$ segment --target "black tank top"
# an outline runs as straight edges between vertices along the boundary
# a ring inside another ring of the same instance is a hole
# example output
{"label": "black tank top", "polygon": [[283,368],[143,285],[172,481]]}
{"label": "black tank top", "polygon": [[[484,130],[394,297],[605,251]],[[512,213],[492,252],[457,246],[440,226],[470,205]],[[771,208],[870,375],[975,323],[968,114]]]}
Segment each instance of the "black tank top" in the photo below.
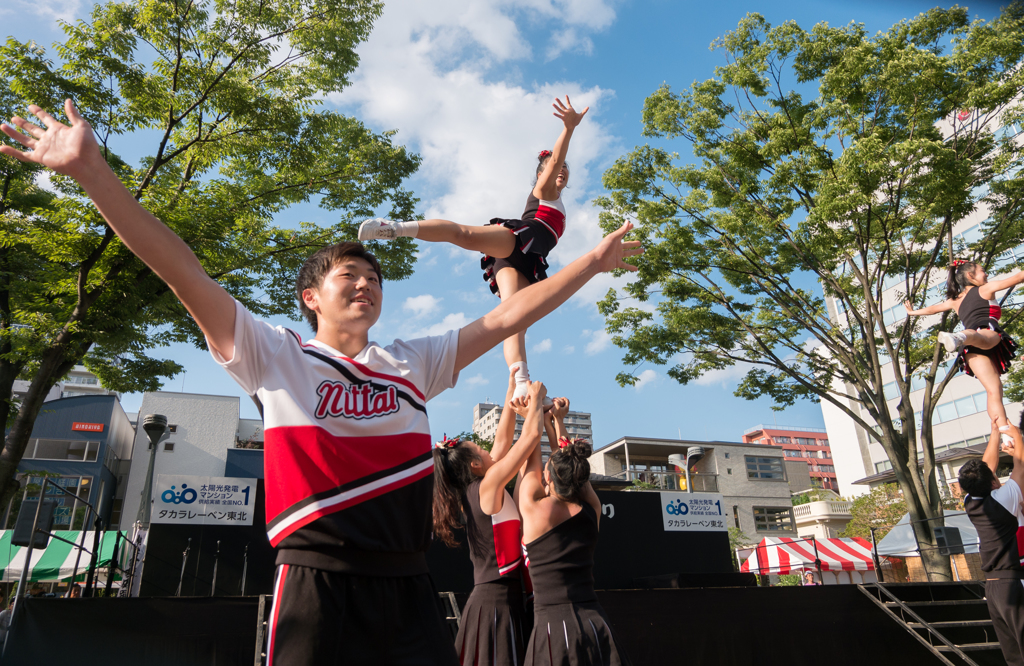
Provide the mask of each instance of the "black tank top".
{"label": "black tank top", "polygon": [[494,581],[507,577],[519,578],[519,568],[522,563],[521,524],[519,514],[512,498],[507,491],[503,489],[504,497],[501,510],[493,516],[485,515],[480,508],[480,480],[476,479],[468,486],[465,498],[464,511],[468,517],[466,528],[471,560],[474,568],[474,584],[480,584]]}
{"label": "black tank top", "polygon": [[596,601],[593,573],[594,555],[598,538],[598,526],[596,512],[585,502],[578,513],[535,540],[525,546],[529,557],[529,571],[534,590],[535,605],[553,605]]}
{"label": "black tank top", "polygon": [[958,311],[958,316],[965,329],[988,328],[991,321],[997,321],[1001,315],[1001,309],[997,302],[984,300],[979,294],[977,287],[970,287],[964,297]]}
{"label": "black tank top", "polygon": [[982,570],[986,572],[1001,571],[1016,571],[1024,575],[1024,569],[1021,565],[1020,552],[1018,545],[1018,519],[989,494],[982,498],[967,496],[964,501],[964,507],[979,536],[979,548],[982,561]]}

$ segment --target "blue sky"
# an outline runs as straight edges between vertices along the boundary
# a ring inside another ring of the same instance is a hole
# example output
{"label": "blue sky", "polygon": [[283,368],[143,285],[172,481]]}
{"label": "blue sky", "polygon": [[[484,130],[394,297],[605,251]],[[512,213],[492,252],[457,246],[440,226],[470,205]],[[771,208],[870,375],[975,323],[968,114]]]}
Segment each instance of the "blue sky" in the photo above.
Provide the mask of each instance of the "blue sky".
{"label": "blue sky", "polygon": [[[480,225],[492,217],[518,217],[531,186],[536,152],[551,146],[562,127],[549,108],[554,96],[569,94],[577,108],[592,107],[570,146],[571,185],[563,194],[567,210],[567,232],[550,258],[556,270],[592,247],[601,237],[592,200],[601,193],[600,176],[617,158],[642,143],[640,113],[644,99],[665,82],[677,90],[711,76],[724,55],[707,47],[749,12],[761,11],[774,26],[791,18],[807,29],[821,20],[837,25],[860,21],[872,32],[936,6],[927,2],[873,0],[757,3],[748,1],[608,0],[405,0],[388,3],[369,40],[359,48],[361,63],[350,88],[326,102],[360,118],[375,130],[399,129],[396,140],[423,156],[423,164],[409,184],[421,200],[419,213]],[[769,401],[746,401],[732,395],[741,372],[722,370],[684,387],[666,376],[663,367],[641,367],[639,386],[621,389],[613,379],[623,368],[620,351],[612,345],[594,303],[621,280],[603,275],[529,332],[527,343],[532,378],[544,380],[552,394],[569,396],[574,409],[593,412],[595,446],[600,447],[624,435],[670,438],[738,440],[746,428],[760,423],[823,427],[820,406],[807,402],[775,414]],[[439,244],[423,244],[414,277],[386,285],[383,317],[370,337],[384,345],[394,338],[439,333],[481,316],[498,303],[481,279],[477,255]],[[503,398],[508,374],[499,347],[463,371],[458,385],[429,404],[433,436],[470,429],[474,403]],[[0,20],[19,27],[11,36],[48,45],[62,38],[56,20],[86,18],[92,3],[76,0],[2,0]],[[152,353],[183,363],[188,373],[166,383],[164,390],[240,396],[243,417],[257,417],[254,405],[205,351],[178,344]],[[282,214],[277,223],[333,222],[330,212],[305,205]],[[967,4],[971,13],[986,20],[998,14],[998,3]],[[137,411],[142,395],[124,395],[125,410]],[[305,323],[274,321],[311,336]]]}

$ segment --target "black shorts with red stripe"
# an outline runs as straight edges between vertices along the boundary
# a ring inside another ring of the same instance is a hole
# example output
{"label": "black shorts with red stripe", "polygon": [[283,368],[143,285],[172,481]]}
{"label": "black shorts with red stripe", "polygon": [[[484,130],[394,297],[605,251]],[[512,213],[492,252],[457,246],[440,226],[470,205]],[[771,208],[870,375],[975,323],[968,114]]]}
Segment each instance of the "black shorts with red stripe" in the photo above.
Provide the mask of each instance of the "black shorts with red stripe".
{"label": "black shorts with red stripe", "polygon": [[267,666],[357,665],[432,666],[458,666],[458,660],[453,641],[444,621],[438,595],[429,574],[392,577],[356,575],[282,563],[278,568],[267,638]]}

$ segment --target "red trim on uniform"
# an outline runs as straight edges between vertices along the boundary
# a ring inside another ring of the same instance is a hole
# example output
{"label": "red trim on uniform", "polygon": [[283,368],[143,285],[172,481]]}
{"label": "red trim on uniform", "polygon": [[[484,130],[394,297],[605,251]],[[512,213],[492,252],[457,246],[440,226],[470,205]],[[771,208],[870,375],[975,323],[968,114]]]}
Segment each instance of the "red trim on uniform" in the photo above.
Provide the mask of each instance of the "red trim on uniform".
{"label": "red trim on uniform", "polygon": [[492,525],[496,559],[500,575],[504,575],[516,569],[522,561],[521,535],[520,520],[508,520]]}
{"label": "red trim on uniform", "polygon": [[299,529],[322,517],[345,509],[390,492],[400,487],[406,486],[433,475],[433,469],[432,464],[423,470],[361,494],[348,500],[336,503],[313,512],[289,524],[280,531],[270,542],[273,547],[277,547],[279,543]]}
{"label": "red trim on uniform", "polygon": [[358,480],[363,477],[390,469],[430,451],[432,444],[430,434],[412,433],[379,436],[347,437],[334,436],[321,426],[283,426],[266,429],[265,435],[266,518],[269,522],[293,505],[313,495],[334,489]]}
{"label": "red trim on uniform", "polygon": [[277,624],[279,616],[286,576],[290,565],[284,563],[280,569],[276,583],[274,587],[274,598],[269,625],[267,651],[267,659],[266,666],[273,666]]}
{"label": "red trim on uniform", "polygon": [[546,206],[540,205],[534,218],[546,225],[558,239],[564,233],[565,221],[565,216],[560,210]]}
{"label": "red trim on uniform", "polygon": [[1001,306],[997,304],[993,304],[994,302],[990,300],[989,311],[989,317],[997,320],[1001,318]]}
{"label": "red trim on uniform", "polygon": [[390,375],[373,371],[361,364],[346,356],[333,355],[318,345],[304,343],[299,335],[290,329],[286,329],[296,337],[298,343],[301,347],[315,349],[319,352],[329,357],[342,360],[349,363],[362,373],[368,376],[398,383],[403,385],[410,389],[422,400],[426,401],[424,394],[411,382],[402,377]]}

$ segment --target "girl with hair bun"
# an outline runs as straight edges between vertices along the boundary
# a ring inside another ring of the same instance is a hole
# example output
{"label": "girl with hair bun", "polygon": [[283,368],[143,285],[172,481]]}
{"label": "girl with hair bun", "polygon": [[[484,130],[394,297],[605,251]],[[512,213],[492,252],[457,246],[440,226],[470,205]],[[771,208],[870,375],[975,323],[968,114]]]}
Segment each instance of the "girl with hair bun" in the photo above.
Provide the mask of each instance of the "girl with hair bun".
{"label": "girl with hair bun", "polygon": [[[514,375],[511,371],[508,391],[491,452],[482,449],[472,441],[447,438],[436,446],[434,452],[434,535],[449,546],[457,546],[454,531],[464,526],[474,572],[474,588],[464,608],[455,646],[462,666],[522,666],[531,622],[525,610],[522,584],[523,566],[521,521],[516,505],[505,486],[518,474],[531,450],[538,448],[541,437],[545,388],[540,382],[532,382],[526,397],[513,400]],[[525,414],[522,437],[512,446],[516,420],[514,408]]]}
{"label": "girl with hair bun", "polygon": [[529,571],[534,591],[534,624],[527,649],[526,666],[620,666],[631,663],[616,641],[606,614],[597,599],[594,588],[593,567],[602,505],[590,483],[589,455],[593,452],[587,440],[569,439],[563,420],[568,411],[569,400],[557,397],[548,416],[548,440],[557,443],[546,465],[542,465],[539,446],[530,454],[519,492],[519,504],[523,519],[523,542],[529,558]]}
{"label": "girl with hair bun", "polygon": [[[520,219],[493,218],[486,226],[463,225],[448,220],[436,219],[417,221],[393,222],[379,218],[362,222],[358,234],[359,240],[390,240],[404,236],[432,242],[448,242],[463,248],[484,253],[481,266],[492,291],[504,301],[522,289],[547,277],[547,256],[564,233],[566,214],[559,194],[567,185],[570,173],[565,161],[572,133],[590,108],[577,113],[567,95],[564,103],[556,98],[554,115],[563,121],[563,129],[552,150],[539,152],[535,184],[527,200],[525,211]],[[504,356],[509,368],[516,370],[516,398],[525,396],[530,373],[526,367],[525,331],[504,341]]]}
{"label": "girl with hair bun", "polygon": [[1005,278],[990,281],[983,267],[972,261],[954,260],[949,268],[947,279],[947,300],[918,310],[913,309],[909,300],[904,303],[909,315],[918,316],[935,314],[951,310],[956,312],[965,330],[953,333],[939,332],[937,338],[950,352],[958,352],[957,364],[966,374],[977,377],[987,392],[987,411],[990,418],[998,424],[1004,440],[1013,443],[1008,433],[1009,425],[1003,403],[1003,389],[1000,375],[1007,373],[1018,346],[1000,327],[1001,307],[995,299],[996,293],[1024,282],[1024,272],[1018,271]]}

